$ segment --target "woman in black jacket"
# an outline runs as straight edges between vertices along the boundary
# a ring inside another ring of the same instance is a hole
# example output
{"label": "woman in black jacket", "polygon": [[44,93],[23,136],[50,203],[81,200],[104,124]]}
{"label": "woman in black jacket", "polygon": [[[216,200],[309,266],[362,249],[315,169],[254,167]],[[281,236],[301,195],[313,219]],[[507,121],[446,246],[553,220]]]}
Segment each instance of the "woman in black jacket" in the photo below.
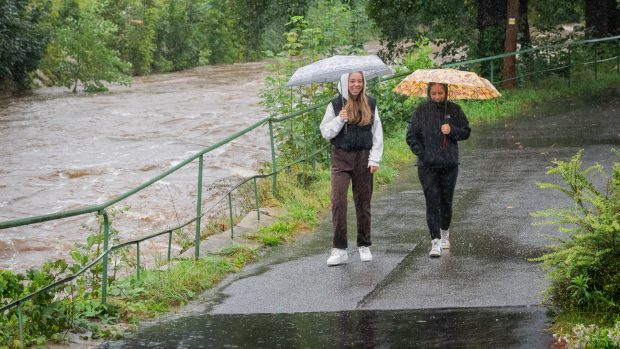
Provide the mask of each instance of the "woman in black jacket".
{"label": "woman in black jacket", "polygon": [[411,150],[417,157],[418,175],[424,192],[426,203],[426,218],[432,241],[432,245],[429,255],[433,257],[440,257],[442,248],[446,249],[450,248],[449,237],[449,231],[452,215],[452,204],[454,191],[458,174],[458,141],[467,139],[471,132],[468,121],[461,108],[456,104],[447,100],[448,88],[447,84],[430,83],[427,92],[429,100],[418,106],[414,112],[407,129],[406,140]]}

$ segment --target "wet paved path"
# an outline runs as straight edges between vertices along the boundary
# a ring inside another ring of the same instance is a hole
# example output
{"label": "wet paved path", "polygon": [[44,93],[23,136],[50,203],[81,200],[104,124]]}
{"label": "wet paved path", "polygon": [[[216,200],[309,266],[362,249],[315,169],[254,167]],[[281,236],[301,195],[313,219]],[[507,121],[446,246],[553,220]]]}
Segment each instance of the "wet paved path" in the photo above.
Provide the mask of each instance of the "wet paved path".
{"label": "wet paved path", "polygon": [[[293,245],[274,250],[269,257],[226,280],[218,289],[204,295],[203,299],[172,319],[163,320],[120,342],[104,344],[104,348],[274,347],[278,348],[361,347],[396,348],[408,347],[507,348],[547,348],[551,341],[551,334],[545,331],[547,321],[540,294],[545,285],[544,273],[529,258],[540,255],[548,242],[544,234],[555,234],[555,226],[533,226],[532,211],[567,204],[567,200],[556,192],[538,189],[536,182],[557,182],[556,178],[544,174],[552,159],[567,160],[581,148],[585,149],[583,159],[588,164],[598,161],[608,168],[616,157],[609,149],[620,146],[620,91],[613,98],[594,102],[595,107],[579,108],[559,114],[547,111],[534,116],[473,128],[471,139],[462,143],[460,172],[455,195],[455,212],[451,229],[452,248],[437,259],[429,259],[430,240],[424,216],[424,200],[413,164],[404,168],[396,182],[377,191],[373,200],[373,262],[360,263],[354,244],[354,234],[349,235],[349,261],[343,266],[327,267],[325,263],[331,240],[331,222],[328,216],[315,233],[303,236]],[[354,222],[353,209],[349,208],[349,222]]]}

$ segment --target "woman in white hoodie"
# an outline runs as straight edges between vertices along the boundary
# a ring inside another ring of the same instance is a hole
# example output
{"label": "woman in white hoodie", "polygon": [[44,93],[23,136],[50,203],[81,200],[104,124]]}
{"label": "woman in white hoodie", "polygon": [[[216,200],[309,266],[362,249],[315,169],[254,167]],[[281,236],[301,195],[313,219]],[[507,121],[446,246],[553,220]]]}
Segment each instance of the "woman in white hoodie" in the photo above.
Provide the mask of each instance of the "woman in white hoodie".
{"label": "woman in white hoodie", "polygon": [[348,260],[347,245],[347,223],[346,219],[348,187],[351,181],[357,220],[357,244],[361,261],[372,261],[372,255],[370,251],[371,241],[370,233],[371,221],[370,205],[373,189],[373,173],[378,170],[383,151],[383,132],[375,99],[366,95],[366,82],[363,72],[353,72],[342,76],[338,87],[340,94],[329,103],[320,126],[322,136],[332,142],[331,157],[331,188],[332,214],[334,237],[330,256],[327,261],[327,265],[338,265]]}

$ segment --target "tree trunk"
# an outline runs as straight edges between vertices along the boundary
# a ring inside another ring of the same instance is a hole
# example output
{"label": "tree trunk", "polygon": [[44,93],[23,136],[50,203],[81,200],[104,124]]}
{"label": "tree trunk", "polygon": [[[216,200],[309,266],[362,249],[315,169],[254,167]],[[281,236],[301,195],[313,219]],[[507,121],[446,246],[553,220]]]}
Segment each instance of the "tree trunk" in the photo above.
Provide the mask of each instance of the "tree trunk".
{"label": "tree trunk", "polygon": [[[476,56],[480,58],[501,54],[504,50],[503,48],[506,25],[507,5],[506,0],[478,0],[477,27],[479,34]],[[482,62],[482,75],[494,81],[494,75],[499,73],[500,64],[496,59],[491,66],[490,62]]]}
{"label": "tree trunk", "polygon": [[585,8],[586,30],[588,37],[593,38],[598,38],[611,35],[617,32],[619,24],[617,23],[619,18],[616,0],[585,0]]}
{"label": "tree trunk", "polygon": [[521,45],[521,49],[531,47],[531,38],[529,25],[528,14],[528,0],[519,0],[519,13],[518,20],[519,28],[518,41]]}
{"label": "tree trunk", "polygon": [[613,36],[620,35],[620,3],[618,3],[614,0],[610,0],[609,6],[608,17],[608,34]]}
{"label": "tree trunk", "polygon": [[[519,10],[519,0],[508,0],[507,5],[507,21],[505,43],[505,53],[511,53],[516,51],[517,45],[518,20]],[[511,89],[516,88],[516,56],[514,55],[504,57],[502,75],[503,80],[502,87],[505,89]]]}

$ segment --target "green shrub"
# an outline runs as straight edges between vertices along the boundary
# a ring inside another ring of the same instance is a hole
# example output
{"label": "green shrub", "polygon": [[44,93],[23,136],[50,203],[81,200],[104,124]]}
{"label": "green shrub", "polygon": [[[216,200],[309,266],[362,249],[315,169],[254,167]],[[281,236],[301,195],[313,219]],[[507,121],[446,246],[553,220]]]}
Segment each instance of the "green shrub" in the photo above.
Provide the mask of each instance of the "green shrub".
{"label": "green shrub", "polygon": [[607,187],[601,190],[594,185],[589,177],[590,174],[603,175],[603,168],[599,163],[582,170],[581,150],[569,161],[556,160],[547,173],[561,176],[564,184],[540,183],[540,187],[558,190],[567,195],[574,204],[561,208],[552,208],[534,213],[534,216],[548,218],[547,224],[557,224],[563,236],[554,238],[556,243],[550,247],[551,251],[536,259],[543,262],[543,267],[547,270],[551,283],[547,291],[547,301],[561,311],[585,312],[603,314],[618,314],[620,310],[620,278],[617,273],[620,268],[620,162],[614,162],[611,172],[611,177],[607,179]]}
{"label": "green shrub", "polygon": [[616,321],[614,327],[601,327],[594,325],[586,326],[582,324],[575,326],[572,331],[573,331],[574,339],[569,342],[569,348],[581,349],[592,348],[609,349],[620,348],[620,321]]}

